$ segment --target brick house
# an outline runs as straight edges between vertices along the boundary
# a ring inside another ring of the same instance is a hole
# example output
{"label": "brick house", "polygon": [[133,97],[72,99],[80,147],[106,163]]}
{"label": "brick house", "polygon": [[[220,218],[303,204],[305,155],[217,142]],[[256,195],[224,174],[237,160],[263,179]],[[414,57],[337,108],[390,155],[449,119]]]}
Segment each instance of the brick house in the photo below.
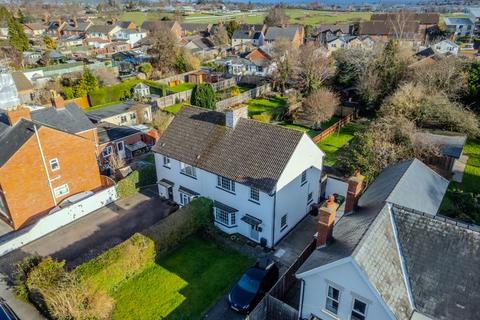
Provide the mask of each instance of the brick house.
{"label": "brick house", "polygon": [[77,106],[72,104],[64,106],[57,97],[54,107],[31,111],[23,106],[0,114],[0,217],[9,223],[15,230],[31,223],[41,216],[46,214],[65,199],[73,195],[88,191],[97,191],[101,189],[103,184],[98,168],[96,154],[96,129],[93,125]]}

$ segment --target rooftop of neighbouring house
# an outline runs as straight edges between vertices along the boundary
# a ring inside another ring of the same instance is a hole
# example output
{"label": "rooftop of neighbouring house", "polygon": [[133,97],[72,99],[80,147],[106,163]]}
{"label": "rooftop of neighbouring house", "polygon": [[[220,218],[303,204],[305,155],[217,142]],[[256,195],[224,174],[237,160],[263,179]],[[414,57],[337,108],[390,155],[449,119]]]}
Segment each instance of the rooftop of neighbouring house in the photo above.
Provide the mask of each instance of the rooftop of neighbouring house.
{"label": "rooftop of neighbouring house", "polygon": [[[430,318],[443,320],[455,318],[472,319],[480,312],[480,305],[475,302],[480,300],[480,274],[474,270],[480,262],[480,227],[459,222],[421,209],[438,208],[445,192],[444,184],[431,169],[417,160],[411,160],[386,168],[361,197],[357,209],[352,214],[344,215],[334,224],[332,242],[314,251],[297,272],[297,277],[304,277],[318,268],[347,257],[351,257],[378,292],[389,308],[398,319],[409,319],[414,309]],[[424,206],[419,204],[423,198]]]}
{"label": "rooftop of neighbouring house", "polygon": [[225,177],[246,185],[254,186],[267,193],[272,193],[280,176],[303,136],[302,132],[241,117],[233,128],[227,127],[224,113],[196,107],[183,107],[163,134],[153,151],[199,168]]}
{"label": "rooftop of neighbouring house", "polygon": [[436,133],[425,132],[421,133],[424,139],[428,139],[429,142],[438,147],[442,155],[452,157],[458,159],[461,157],[467,139],[466,135],[446,133],[448,132]]}
{"label": "rooftop of neighbouring house", "polygon": [[100,121],[100,120],[108,118],[129,112],[133,111],[139,108],[147,108],[150,106],[145,104],[139,103],[121,103],[101,108],[96,110],[88,111],[87,115],[90,119]]}
{"label": "rooftop of neighbouring house", "polygon": [[99,143],[101,145],[120,140],[133,135],[141,135],[144,133],[140,130],[132,127],[120,126],[108,123],[101,123],[97,125],[97,128]]}
{"label": "rooftop of neighbouring house", "polygon": [[288,40],[293,40],[298,31],[300,27],[296,25],[288,25],[290,26],[282,27],[269,27],[266,32],[265,37],[265,38],[268,41],[285,39]]}

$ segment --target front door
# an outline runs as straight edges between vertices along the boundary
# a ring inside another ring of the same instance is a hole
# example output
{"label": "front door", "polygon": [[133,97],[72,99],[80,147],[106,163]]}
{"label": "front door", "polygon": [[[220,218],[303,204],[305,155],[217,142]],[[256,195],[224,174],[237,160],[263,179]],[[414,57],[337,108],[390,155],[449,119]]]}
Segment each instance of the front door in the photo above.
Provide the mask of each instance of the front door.
{"label": "front door", "polygon": [[167,190],[168,195],[168,199],[172,201],[173,201],[173,187],[171,186],[169,186]]}
{"label": "front door", "polygon": [[117,148],[117,150],[119,158],[124,159],[125,159],[125,148],[124,143],[125,142],[121,141],[116,144]]}

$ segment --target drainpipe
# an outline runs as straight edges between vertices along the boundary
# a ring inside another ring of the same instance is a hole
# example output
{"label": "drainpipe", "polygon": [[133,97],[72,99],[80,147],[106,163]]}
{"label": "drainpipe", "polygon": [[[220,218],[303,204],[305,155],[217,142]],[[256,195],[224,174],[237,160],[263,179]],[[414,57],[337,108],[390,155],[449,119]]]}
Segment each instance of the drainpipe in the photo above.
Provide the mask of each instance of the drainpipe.
{"label": "drainpipe", "polygon": [[303,304],[304,298],[304,292],[305,280],[303,279],[301,279],[301,289],[300,300],[299,309],[298,318],[299,320],[302,319]]}
{"label": "drainpipe", "polygon": [[57,206],[57,203],[55,195],[53,189],[52,184],[52,180],[50,177],[46,163],[46,162],[42,147],[38,133],[38,131],[36,125],[32,126],[34,127],[35,134],[39,148],[44,168],[47,178],[52,197],[54,204],[54,206]]}
{"label": "drainpipe", "polygon": [[272,249],[273,249],[276,243],[275,242],[275,232],[276,214],[276,190],[273,196],[274,196],[273,214],[272,232]]}

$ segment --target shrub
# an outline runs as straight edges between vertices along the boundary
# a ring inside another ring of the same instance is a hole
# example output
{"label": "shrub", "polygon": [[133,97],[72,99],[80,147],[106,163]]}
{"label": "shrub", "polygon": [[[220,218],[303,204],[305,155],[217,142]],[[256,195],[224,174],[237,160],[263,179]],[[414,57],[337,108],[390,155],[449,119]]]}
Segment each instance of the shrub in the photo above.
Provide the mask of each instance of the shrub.
{"label": "shrub", "polygon": [[258,121],[267,123],[271,122],[272,116],[269,112],[262,112],[261,114],[253,115],[253,119]]}
{"label": "shrub", "polygon": [[232,88],[231,91],[231,95],[232,97],[240,95],[240,93],[241,93],[239,88],[240,87],[236,86]]}
{"label": "shrub", "polygon": [[155,166],[151,165],[142,168],[134,171],[125,178],[117,183],[117,192],[119,197],[122,198],[127,197],[134,194],[139,191],[140,188],[146,186],[151,185],[156,183],[156,171]]}
{"label": "shrub", "polygon": [[45,314],[54,319],[109,319],[113,308],[113,301],[109,296],[102,292],[96,290],[82,282],[75,273],[66,272],[64,268],[64,262],[55,261],[50,257],[46,257],[36,264],[32,264],[33,260],[25,263],[23,271],[27,271],[21,285],[28,291],[29,300],[33,303]]}
{"label": "shrub", "polygon": [[86,263],[79,266],[74,272],[83,280],[91,283],[108,292],[112,292],[124,281],[140,273],[154,262],[155,258],[155,246],[153,241],[140,234],[135,234],[127,240]]}
{"label": "shrub", "polygon": [[213,88],[210,84],[196,84],[192,91],[191,100],[191,104],[200,107],[215,110],[216,106],[216,96],[215,92]]}

